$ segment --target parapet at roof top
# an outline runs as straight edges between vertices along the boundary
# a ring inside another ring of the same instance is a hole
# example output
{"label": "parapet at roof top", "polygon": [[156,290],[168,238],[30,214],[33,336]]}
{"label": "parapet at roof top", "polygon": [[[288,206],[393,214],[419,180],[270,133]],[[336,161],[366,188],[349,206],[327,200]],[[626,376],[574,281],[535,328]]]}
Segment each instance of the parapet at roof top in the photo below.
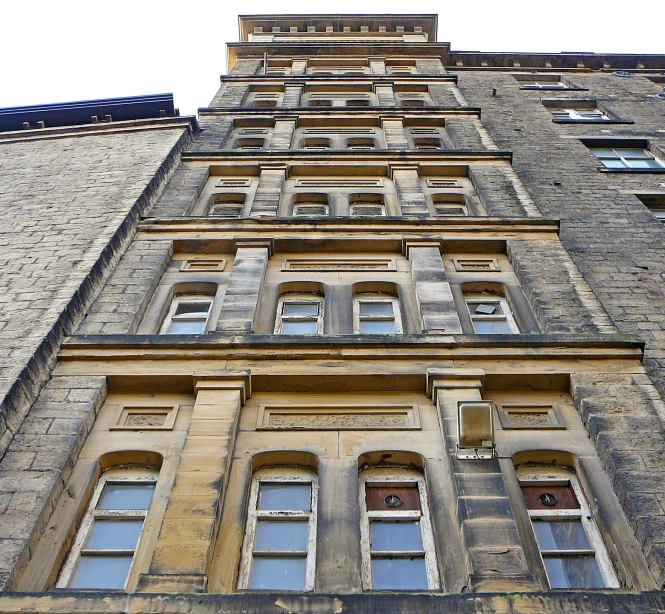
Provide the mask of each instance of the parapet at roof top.
{"label": "parapet at roof top", "polygon": [[239,15],[239,32],[241,42],[251,41],[250,35],[278,33],[282,35],[304,35],[311,34],[355,37],[360,36],[384,36],[417,33],[425,34],[429,42],[436,42],[438,16],[434,14],[406,14],[390,15],[361,14],[357,15]]}

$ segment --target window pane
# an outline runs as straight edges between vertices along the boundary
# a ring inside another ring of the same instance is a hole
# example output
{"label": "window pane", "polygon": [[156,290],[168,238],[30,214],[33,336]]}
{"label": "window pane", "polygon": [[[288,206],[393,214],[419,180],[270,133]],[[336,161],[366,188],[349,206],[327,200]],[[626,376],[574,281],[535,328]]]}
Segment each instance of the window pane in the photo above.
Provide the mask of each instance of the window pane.
{"label": "window pane", "polygon": [[638,148],[626,148],[624,149],[617,149],[615,150],[619,156],[627,158],[640,158],[645,159],[653,157],[649,152],[644,149]]}
{"label": "window pane", "polygon": [[541,550],[589,550],[591,548],[584,529],[580,520],[562,521],[550,521],[534,520],[533,523],[534,530],[538,544]]}
{"label": "window pane", "polygon": [[254,551],[307,551],[308,525],[307,519],[303,521],[258,521],[257,524]]}
{"label": "window pane", "polygon": [[596,156],[600,158],[614,158],[618,157],[614,150],[609,148],[591,148],[591,152]]}
{"label": "window pane", "polygon": [[173,320],[169,329],[168,334],[202,334],[205,329],[205,320],[197,321],[189,321],[185,320],[183,321]]}
{"label": "window pane", "polygon": [[203,313],[207,314],[210,306],[210,302],[198,302],[194,303],[179,303],[176,309],[175,315],[179,315],[191,313]]}
{"label": "window pane", "polygon": [[360,314],[369,316],[374,315],[386,315],[393,316],[393,306],[391,302],[361,302],[359,304]]}
{"label": "window pane", "polygon": [[283,315],[288,316],[312,316],[316,317],[318,314],[318,303],[284,303],[283,305]]}
{"label": "window pane", "polygon": [[261,483],[259,491],[258,510],[299,510],[310,511],[311,505],[311,486],[309,483],[297,484],[281,484]]}
{"label": "window pane", "polygon": [[143,524],[143,520],[96,520],[86,541],[85,548],[105,550],[110,549],[120,549],[131,550],[135,549],[138,542]]}
{"label": "window pane", "polygon": [[82,556],[79,562],[70,585],[71,588],[92,589],[124,589],[133,556]]}
{"label": "window pane", "polygon": [[253,589],[295,590],[300,591],[305,590],[306,558],[270,558],[258,557],[253,559],[248,588]]}
{"label": "window pane", "polygon": [[415,558],[413,559],[372,559],[372,588],[378,590],[428,590],[428,585],[424,558]]}
{"label": "window pane", "polygon": [[606,585],[604,581],[595,557],[544,558],[544,562],[551,588],[555,589],[562,588],[604,588]]}
{"label": "window pane", "polygon": [[154,483],[136,484],[121,484],[107,483],[104,487],[101,497],[97,505],[97,509],[102,510],[148,510],[155,486]]}
{"label": "window pane", "polygon": [[605,167],[610,168],[626,168],[626,166],[621,160],[615,159],[601,159],[601,161]]}
{"label": "window pane", "polygon": [[372,522],[370,525],[370,547],[373,552],[380,551],[422,551],[423,547],[420,526],[420,522]]}
{"label": "window pane", "polygon": [[471,303],[470,306],[472,314],[491,315],[503,315],[503,311],[499,302],[486,302],[484,303]]}
{"label": "window pane", "polygon": [[365,334],[395,334],[396,330],[394,321],[392,320],[381,321],[377,320],[369,320],[359,322],[359,332]]}
{"label": "window pane", "polygon": [[282,334],[317,334],[317,321],[283,321],[282,326]]}
{"label": "window pane", "polygon": [[474,329],[477,334],[510,334],[513,332],[508,324],[506,320],[473,320]]}
{"label": "window pane", "polygon": [[657,161],[653,159],[643,160],[636,160],[632,159],[628,162],[631,168],[662,168],[662,165]]}

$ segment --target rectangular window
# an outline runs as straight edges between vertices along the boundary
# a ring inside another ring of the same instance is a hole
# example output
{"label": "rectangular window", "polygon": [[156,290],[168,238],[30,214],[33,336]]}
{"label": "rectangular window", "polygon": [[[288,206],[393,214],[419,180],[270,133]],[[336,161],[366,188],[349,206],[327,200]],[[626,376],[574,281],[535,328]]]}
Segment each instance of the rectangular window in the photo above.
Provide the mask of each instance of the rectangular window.
{"label": "rectangular window", "polygon": [[397,298],[361,295],[354,299],[354,333],[359,334],[398,334],[402,333],[402,325],[399,307],[399,302]]}
{"label": "rectangular window", "polygon": [[613,169],[664,169],[665,165],[650,152],[642,148],[602,148],[591,147],[590,150],[602,163],[606,168]]}
{"label": "rectangular window", "polygon": [[576,478],[571,475],[547,476],[545,472],[540,476],[520,477],[522,492],[551,589],[594,589],[618,587],[618,582],[600,535]]}
{"label": "rectangular window", "polygon": [[301,296],[288,295],[280,298],[278,305],[278,314],[275,326],[275,334],[287,334],[310,335],[323,334],[323,311],[324,303],[322,297],[310,296],[305,295]]}
{"label": "rectangular window", "polygon": [[155,487],[157,476],[155,471],[135,469],[111,470],[101,477],[96,487],[57,585],[58,588],[88,589],[107,589],[124,590],[126,585]]}
{"label": "rectangular window", "polygon": [[431,590],[440,587],[424,482],[420,474],[407,470],[385,470],[377,469],[364,472],[361,476],[361,549],[363,561],[362,570],[363,588],[367,590]]}
{"label": "rectangular window", "polygon": [[475,334],[514,334],[519,332],[507,302],[505,298],[499,297],[466,295],[465,299],[473,325]]}
{"label": "rectangular window", "polygon": [[315,474],[305,470],[271,469],[262,471],[254,476],[251,486],[248,513],[239,580],[239,589],[311,591],[314,587],[317,494],[317,479]]}
{"label": "rectangular window", "polygon": [[608,121],[612,119],[606,115],[601,111],[596,108],[551,108],[549,109],[555,120],[557,119],[581,121]]}

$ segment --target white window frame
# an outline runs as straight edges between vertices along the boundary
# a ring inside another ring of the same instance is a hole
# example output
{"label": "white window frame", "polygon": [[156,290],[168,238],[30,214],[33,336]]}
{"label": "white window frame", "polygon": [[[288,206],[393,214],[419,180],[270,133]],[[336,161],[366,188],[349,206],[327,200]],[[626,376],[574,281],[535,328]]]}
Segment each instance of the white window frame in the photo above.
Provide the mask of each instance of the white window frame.
{"label": "white window frame", "polygon": [[554,89],[572,89],[567,85],[564,82],[559,80],[559,81],[542,82],[534,81],[520,81],[522,89],[533,89],[537,90]]}
{"label": "white window frame", "polygon": [[[204,320],[204,327],[202,333],[191,333],[194,334],[203,334],[207,332],[208,324],[214,300],[214,296],[198,295],[189,295],[183,294],[173,298],[168,312],[160,329],[159,334],[168,334],[173,321],[200,321]],[[203,312],[198,312],[191,314],[183,314],[175,315],[178,307],[182,303],[209,303],[207,314]]]}
{"label": "white window frame", "polygon": [[[324,297],[313,294],[285,294],[279,298],[274,334],[282,334],[283,321],[303,321],[307,322],[316,321],[316,334],[319,335],[323,333],[324,315]],[[318,316],[284,316],[283,311],[284,305],[293,303],[304,304],[318,304]]]}
{"label": "white window frame", "polygon": [[[533,528],[533,520],[580,519],[592,549],[588,551],[568,551],[564,550],[542,551],[538,547],[542,562],[545,569],[545,559],[550,555],[563,559],[568,553],[570,557],[584,553],[594,554],[607,588],[619,588],[620,584],[599,530],[593,518],[596,512],[590,509],[585,497],[578,479],[573,473],[560,469],[548,467],[542,467],[523,470],[518,470],[517,475],[520,484],[544,486],[571,486],[581,508],[574,509],[527,510]],[[538,544],[534,531],[533,538],[537,546]],[[582,589],[559,589],[563,590],[584,590]]]}
{"label": "white window frame", "polygon": [[[373,590],[371,565],[372,557],[370,542],[370,521],[375,519],[413,521],[419,521],[423,547],[423,551],[410,553],[425,559],[425,563],[428,585],[428,590],[436,590],[440,588],[440,583],[434,539],[429,510],[428,498],[423,475],[413,470],[397,468],[376,468],[363,471],[359,477],[360,484],[359,493],[361,548],[361,576],[363,590]],[[410,486],[417,484],[420,500],[420,511],[414,510],[368,511],[366,503],[366,486]],[[392,553],[382,552],[379,558],[408,558],[409,552],[400,551]]]}
{"label": "white window frame", "polygon": [[[253,547],[255,540],[257,522],[262,519],[284,520],[291,519],[308,519],[308,533],[306,563],[305,592],[314,591],[315,581],[316,545],[318,490],[318,477],[314,471],[308,469],[284,467],[263,469],[256,472],[252,477],[250,489],[247,518],[240,565],[238,584],[238,590],[254,590],[249,588],[252,561],[254,557]],[[311,500],[310,511],[299,510],[293,511],[258,510],[259,487],[261,483],[272,483],[295,484],[309,483],[311,490]]]}
{"label": "white window frame", "polygon": [[[67,588],[73,579],[80,557],[87,551],[84,547],[86,541],[96,520],[114,519],[135,520],[143,520],[141,536],[145,527],[145,520],[149,512],[149,508],[145,510],[97,510],[96,508],[106,483],[125,483],[129,484],[146,483],[156,484],[159,473],[157,469],[141,468],[133,468],[111,469],[100,476],[78,530],[72,546],[56,584],[56,588]],[[122,591],[126,589],[132,574],[137,553],[141,547],[141,538],[140,536],[134,551],[124,550],[95,550],[95,552],[103,552],[120,555],[127,555],[131,552],[133,556]],[[119,589],[103,589],[107,590],[121,590]]]}
{"label": "white window frame", "polygon": [[[360,333],[360,321],[394,321],[395,325],[395,334],[402,334],[403,330],[401,312],[399,304],[399,298],[377,294],[358,294],[353,296],[353,326],[354,334],[382,334],[380,333]],[[383,315],[372,316],[360,315],[360,302],[367,303],[373,302],[376,303],[391,303],[393,312],[392,317]],[[382,333],[386,335],[392,333]]]}
{"label": "white window frame", "polygon": [[551,108],[549,109],[555,119],[567,119],[580,121],[589,120],[601,122],[612,120],[604,113],[595,107],[586,109],[582,108]]}
{"label": "white window frame", "polygon": [[[591,152],[601,161],[606,168],[613,169],[617,169],[617,167],[609,166],[603,160],[618,160],[623,164],[623,168],[626,168],[636,170],[648,170],[651,168],[665,168],[665,165],[653,154],[645,148],[635,147],[620,147],[616,148],[606,147],[590,147]],[[646,169],[642,167],[633,167],[630,162],[632,160],[655,160],[658,165],[657,167],[647,167]],[[618,154],[616,149],[627,150],[631,150],[643,152],[647,154],[646,156],[636,157],[625,157]],[[602,157],[595,152],[601,149],[610,150],[614,153],[614,157]]]}
{"label": "white window frame", "polygon": [[[329,205],[324,203],[312,202],[302,202],[293,204],[293,217],[304,218],[308,218],[329,217]],[[322,213],[306,213],[308,207],[311,208],[316,207],[321,208],[325,211]]]}
{"label": "white window frame", "polygon": [[[505,320],[510,328],[512,334],[519,334],[520,332],[509,305],[505,297],[493,295],[477,294],[464,294],[465,303],[472,325],[474,334],[501,334],[499,333],[477,333],[475,327],[474,321],[500,321]],[[494,303],[499,305],[503,312],[503,315],[486,314],[488,315],[472,314],[469,305],[480,303]]]}

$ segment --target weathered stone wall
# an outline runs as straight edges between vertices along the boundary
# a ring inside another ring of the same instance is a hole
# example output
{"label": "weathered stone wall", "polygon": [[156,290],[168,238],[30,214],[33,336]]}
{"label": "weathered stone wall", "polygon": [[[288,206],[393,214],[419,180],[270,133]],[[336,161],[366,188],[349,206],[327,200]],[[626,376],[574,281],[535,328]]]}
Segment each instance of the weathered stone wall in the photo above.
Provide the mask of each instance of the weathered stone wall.
{"label": "weathered stone wall", "polygon": [[0,590],[11,590],[18,575],[31,555],[31,550],[41,536],[88,435],[106,395],[106,377],[81,377],[55,376],[44,388],[17,432],[0,464]]}
{"label": "weathered stone wall", "polygon": [[146,212],[177,164],[182,147],[188,140],[184,122],[162,124],[165,129],[99,130],[68,136],[21,138],[0,141],[0,312],[0,457],[6,449],[49,374],[62,339],[73,331],[103,284],[110,270],[131,240],[140,215]]}
{"label": "weathered stone wall", "polygon": [[[635,196],[633,192],[664,192],[665,176],[661,174],[611,173],[598,171],[603,166],[578,138],[582,136],[629,138],[647,138],[654,144],[665,145],[665,138],[662,132],[665,101],[653,97],[662,88],[644,77],[622,78],[612,74],[584,73],[565,75],[571,85],[588,89],[588,91],[546,91],[520,90],[520,83],[510,74],[460,71],[459,88],[470,105],[482,107],[482,122],[498,146],[514,151],[513,166],[542,215],[561,218],[561,238],[569,253],[621,332],[640,334],[647,342],[645,365],[661,393],[665,395],[665,288],[662,283],[665,275],[665,229]],[[557,124],[540,100],[555,98],[596,100],[601,107],[623,119],[633,120],[635,124]],[[496,208],[485,204],[490,211]]]}

